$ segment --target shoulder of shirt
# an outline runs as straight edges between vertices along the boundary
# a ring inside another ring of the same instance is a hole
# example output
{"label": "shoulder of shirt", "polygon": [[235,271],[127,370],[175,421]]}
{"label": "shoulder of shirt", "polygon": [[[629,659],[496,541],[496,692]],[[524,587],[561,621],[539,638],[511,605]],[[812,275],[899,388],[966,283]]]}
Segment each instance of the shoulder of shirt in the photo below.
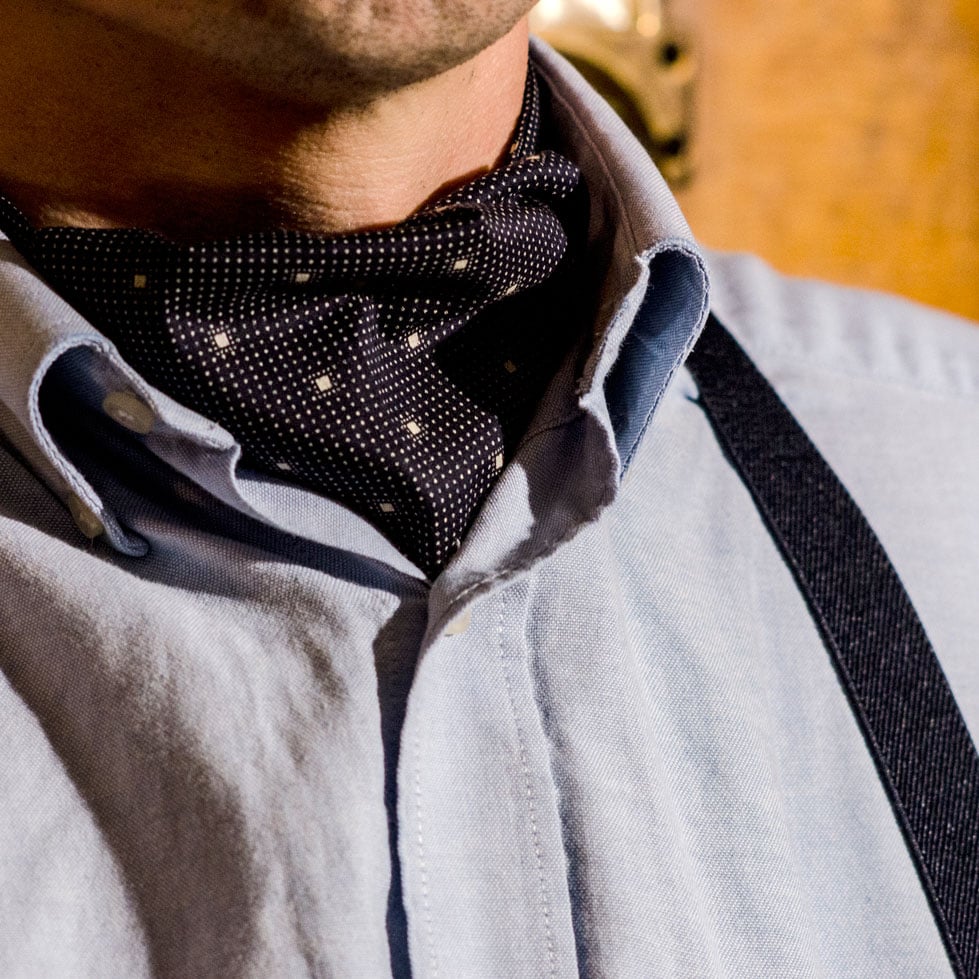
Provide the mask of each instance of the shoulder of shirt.
{"label": "shoulder of shirt", "polygon": [[776,389],[783,375],[830,379],[839,384],[868,382],[891,388],[894,393],[979,401],[979,324],[898,296],[780,274],[756,256],[706,252],[711,275],[712,310],[743,345]]}

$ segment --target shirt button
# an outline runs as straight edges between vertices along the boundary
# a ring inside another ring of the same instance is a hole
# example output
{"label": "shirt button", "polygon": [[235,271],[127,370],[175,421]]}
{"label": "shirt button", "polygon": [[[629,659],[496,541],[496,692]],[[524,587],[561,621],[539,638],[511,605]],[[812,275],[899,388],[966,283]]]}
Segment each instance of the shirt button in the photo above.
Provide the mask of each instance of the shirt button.
{"label": "shirt button", "polygon": [[155,421],[155,415],[151,408],[132,393],[127,391],[116,391],[107,395],[102,404],[103,410],[117,423],[134,432],[145,435],[150,432]]}
{"label": "shirt button", "polygon": [[455,618],[449,622],[444,632],[444,636],[455,636],[464,633],[469,627],[471,623],[472,613],[471,608],[467,608]]}
{"label": "shirt button", "polygon": [[75,495],[71,493],[67,500],[67,506],[80,532],[88,539],[93,539],[101,535],[104,531],[104,526],[95,514]]}

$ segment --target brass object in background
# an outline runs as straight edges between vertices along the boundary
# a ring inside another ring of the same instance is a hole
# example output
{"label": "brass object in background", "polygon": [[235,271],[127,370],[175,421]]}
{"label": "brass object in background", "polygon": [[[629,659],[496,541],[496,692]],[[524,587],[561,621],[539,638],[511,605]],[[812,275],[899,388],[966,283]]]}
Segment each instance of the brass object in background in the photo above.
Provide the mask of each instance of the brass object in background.
{"label": "brass object in background", "polygon": [[670,184],[676,187],[684,185],[692,174],[691,134],[693,115],[693,84],[697,66],[690,45],[670,21],[664,0],[541,0],[531,15],[531,29],[561,51],[606,98],[644,144]]}

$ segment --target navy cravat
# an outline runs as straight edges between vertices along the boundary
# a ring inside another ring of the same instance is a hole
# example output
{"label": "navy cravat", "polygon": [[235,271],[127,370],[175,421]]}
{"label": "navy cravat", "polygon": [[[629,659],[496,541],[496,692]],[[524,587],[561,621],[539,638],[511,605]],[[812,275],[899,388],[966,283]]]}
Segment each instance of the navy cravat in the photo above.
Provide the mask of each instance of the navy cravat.
{"label": "navy cravat", "polygon": [[555,152],[539,149],[540,94],[531,69],[517,131],[506,162],[393,228],[336,237],[276,230],[186,246],[138,229],[29,228],[8,202],[0,212],[0,221],[42,273],[117,345],[123,357],[155,386],[228,429],[241,442],[247,464],[312,488],[345,504],[376,526],[431,578],[450,558],[523,433],[557,363],[574,342],[569,300],[576,248],[567,246],[583,237],[577,167]]}

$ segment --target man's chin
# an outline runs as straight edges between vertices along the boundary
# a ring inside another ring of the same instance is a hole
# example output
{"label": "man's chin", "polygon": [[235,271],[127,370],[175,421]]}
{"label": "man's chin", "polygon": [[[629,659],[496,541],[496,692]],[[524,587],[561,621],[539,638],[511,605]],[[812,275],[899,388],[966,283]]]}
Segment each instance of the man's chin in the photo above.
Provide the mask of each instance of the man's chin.
{"label": "man's chin", "polygon": [[529,0],[500,0],[482,4],[444,0],[412,0],[384,3],[362,0],[340,3],[323,0],[184,0],[168,5],[149,0],[73,0],[74,8],[88,11],[126,31],[152,37],[212,69],[218,67],[231,80],[267,96],[310,106],[366,103],[390,92],[435,76],[462,64],[507,34],[530,9]]}

